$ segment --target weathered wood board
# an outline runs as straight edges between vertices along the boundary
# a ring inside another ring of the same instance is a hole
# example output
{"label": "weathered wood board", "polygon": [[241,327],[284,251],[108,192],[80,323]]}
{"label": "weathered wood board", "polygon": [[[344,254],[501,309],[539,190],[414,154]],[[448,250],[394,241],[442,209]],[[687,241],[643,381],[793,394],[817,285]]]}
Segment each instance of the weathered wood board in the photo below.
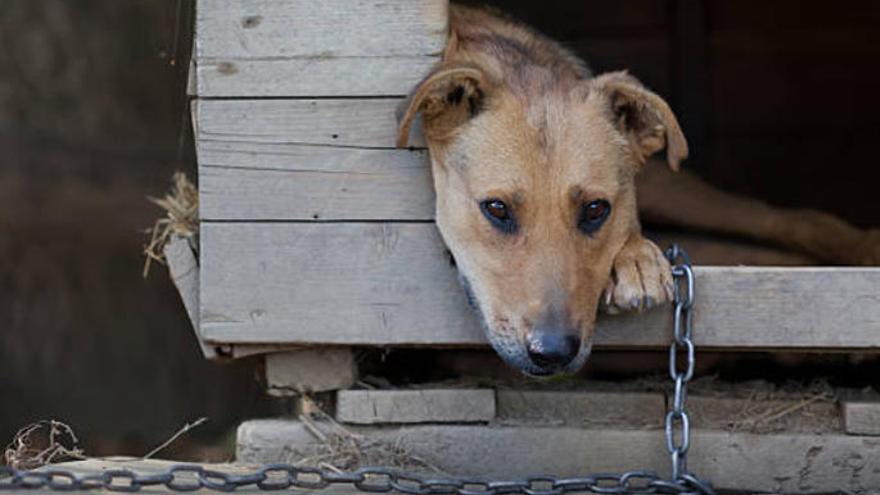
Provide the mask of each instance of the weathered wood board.
{"label": "weathered wood board", "polygon": [[267,392],[271,395],[284,397],[300,395],[304,393],[343,389],[350,387],[357,381],[357,367],[351,348],[331,348],[323,347],[270,353],[265,356],[265,375]]}
{"label": "weathered wood board", "polygon": [[[439,235],[432,223],[268,223],[203,222],[202,229],[201,292],[201,332],[207,341],[233,343],[484,346],[485,340],[474,315],[469,310]],[[695,317],[697,346],[713,348],[757,349],[772,348],[807,349],[846,348],[880,349],[880,269],[836,268],[697,267],[698,298]],[[657,348],[667,346],[672,331],[669,311],[662,309],[641,314],[602,318],[596,339],[596,346]]]}
{"label": "weathered wood board", "polygon": [[394,149],[397,131],[395,111],[401,99],[309,100],[198,100],[193,111],[197,119],[197,149],[199,158],[201,215],[203,220],[310,220],[314,219],[351,220],[431,220],[434,215],[434,197],[427,154],[422,137],[417,132],[411,139],[412,149]]}
{"label": "weathered wood board", "polygon": [[231,61],[197,60],[197,90],[200,97],[236,97],[245,95],[251,97],[285,97],[298,95],[303,97],[336,96],[405,96],[424,76],[437,61],[432,57],[406,57],[362,58],[296,58],[276,60],[235,60]]}
{"label": "weathered wood board", "polygon": [[880,436],[880,401],[874,396],[867,400],[846,400],[842,402],[842,406],[846,432],[850,434]]}
{"label": "weathered wood board", "polygon": [[435,199],[426,150],[397,150],[323,147],[319,146],[260,144],[212,141],[199,143],[201,211],[204,220],[433,220]]}
{"label": "weathered wood board", "polygon": [[218,354],[214,346],[206,344],[199,333],[199,270],[197,254],[193,252],[190,239],[177,235],[173,235],[163,249],[171,279],[177,289],[189,318],[195,330],[195,336],[205,358],[212,359],[218,358]]}
{"label": "weathered wood board", "polygon": [[[396,114],[403,100],[399,98],[379,98],[375,99],[297,99],[199,100],[195,101],[195,110],[199,123],[196,136],[199,143],[204,142],[294,144],[391,149],[395,147],[398,126]],[[424,140],[415,132],[411,137],[411,146],[424,147]]]}
{"label": "weathered wood board", "polygon": [[346,96],[405,95],[434,63],[446,43],[448,2],[444,0],[395,0],[380,2],[361,0],[202,0],[197,4],[195,53],[197,94],[201,97],[274,96]]}
{"label": "weathered wood board", "polygon": [[341,390],[337,392],[336,419],[342,423],[357,424],[405,424],[428,423],[486,423],[495,419],[496,413],[495,391],[488,388],[432,388],[413,390]]}
{"label": "weathered wood board", "polygon": [[[524,425],[511,427],[463,425],[410,425],[403,427],[348,427],[353,431],[373,441],[401,446],[419,458],[453,475],[513,479],[543,474],[562,476],[583,476],[590,473],[643,469],[665,474],[669,472],[669,458],[666,453],[662,429],[587,428],[553,425]],[[738,493],[875,493],[880,483],[876,460],[880,454],[880,443],[875,438],[832,434],[808,434],[794,433],[760,434],[706,430],[695,427],[690,436],[689,470],[712,482],[718,490],[734,490]],[[238,462],[270,462],[315,456],[321,445],[301,422],[286,420],[255,420],[243,423],[238,429],[237,458]]]}

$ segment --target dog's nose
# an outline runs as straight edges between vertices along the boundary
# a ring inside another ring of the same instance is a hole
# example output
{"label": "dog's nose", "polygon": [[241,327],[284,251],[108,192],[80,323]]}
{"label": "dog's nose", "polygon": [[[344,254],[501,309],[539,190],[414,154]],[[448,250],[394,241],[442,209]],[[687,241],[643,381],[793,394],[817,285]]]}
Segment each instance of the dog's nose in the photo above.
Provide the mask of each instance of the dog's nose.
{"label": "dog's nose", "polygon": [[577,355],[580,350],[581,343],[579,337],[557,331],[535,330],[526,335],[526,346],[529,357],[534,364],[542,368],[562,368],[571,362]]}

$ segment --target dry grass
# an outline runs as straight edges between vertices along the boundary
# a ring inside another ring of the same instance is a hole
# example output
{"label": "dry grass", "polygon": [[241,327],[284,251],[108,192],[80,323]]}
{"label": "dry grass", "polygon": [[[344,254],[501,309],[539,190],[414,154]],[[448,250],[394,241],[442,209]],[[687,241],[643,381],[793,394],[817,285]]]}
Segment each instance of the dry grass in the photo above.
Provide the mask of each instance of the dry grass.
{"label": "dry grass", "polygon": [[202,417],[193,422],[186,424],[168,439],[157,447],[153,449],[142,458],[145,459],[149,459],[169,446],[174,443],[177,439],[186,434],[191,430],[199,426],[209,419],[206,417]]}
{"label": "dry grass", "polygon": [[412,453],[400,437],[392,441],[369,438],[345,428],[318,407],[309,399],[304,397],[309,413],[302,414],[299,419],[318,441],[318,446],[312,455],[286,460],[296,465],[313,466],[337,472],[346,471],[369,466],[382,466],[411,471],[430,472],[445,476],[449,475],[438,467]]}
{"label": "dry grass", "polygon": [[165,211],[165,216],[157,220],[153,227],[147,231],[150,237],[148,244],[144,248],[144,254],[146,258],[143,274],[146,278],[153,261],[165,265],[163,249],[173,234],[193,238],[198,232],[199,225],[198,202],[198,192],[196,188],[182,172],[176,172],[173,177],[172,189],[163,198],[147,198]]}
{"label": "dry grass", "polygon": [[7,465],[15,469],[24,470],[33,469],[56,462],[85,459],[84,452],[78,446],[78,440],[71,427],[62,422],[54,420],[45,420],[30,424],[20,429],[15,435],[12,441],[6,448],[4,454],[4,460]]}
{"label": "dry grass", "polygon": [[762,434],[786,431],[799,431],[817,433],[839,431],[841,427],[839,413],[836,406],[837,396],[835,389],[826,381],[818,380],[808,385],[794,383],[774,384],[759,380],[735,384],[724,383],[715,377],[705,377],[692,382],[692,397],[707,397],[721,400],[708,408],[701,408],[692,403],[693,423],[705,427],[718,428],[733,432],[737,431]]}

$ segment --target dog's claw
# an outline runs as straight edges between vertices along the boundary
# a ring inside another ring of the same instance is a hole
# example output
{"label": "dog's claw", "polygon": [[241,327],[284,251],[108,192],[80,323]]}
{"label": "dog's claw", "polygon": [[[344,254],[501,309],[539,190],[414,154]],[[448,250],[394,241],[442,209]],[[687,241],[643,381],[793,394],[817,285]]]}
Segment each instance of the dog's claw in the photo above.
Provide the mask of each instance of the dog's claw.
{"label": "dog's claw", "polygon": [[609,314],[618,314],[622,312],[646,310],[671,301],[673,285],[669,264],[658,247],[652,242],[640,236],[629,241],[617,256],[612,267],[612,276],[601,299],[604,311]]}

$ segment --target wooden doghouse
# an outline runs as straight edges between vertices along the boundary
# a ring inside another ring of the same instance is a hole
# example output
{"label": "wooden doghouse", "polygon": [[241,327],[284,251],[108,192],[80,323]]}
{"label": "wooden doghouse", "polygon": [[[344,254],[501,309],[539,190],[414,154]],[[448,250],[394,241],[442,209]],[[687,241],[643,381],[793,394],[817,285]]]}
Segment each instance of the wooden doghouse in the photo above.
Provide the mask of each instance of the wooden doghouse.
{"label": "wooden doghouse", "polygon": [[[427,154],[417,136],[413,149],[394,149],[397,105],[436,61],[446,40],[448,0],[198,0],[191,91],[199,173],[201,229],[197,263],[183,243],[168,246],[172,272],[182,289],[206,355],[236,357],[265,353],[268,385],[277,392],[345,389],[356,382],[351,347],[486,348],[485,340],[465,300],[433,222],[433,197]],[[409,426],[414,444],[448,450],[451,469],[474,472],[474,459],[493,455],[498,460],[477,465],[483,475],[536,471],[576,472],[647,467],[664,470],[666,459],[660,432],[644,426],[645,417],[639,413],[632,428],[501,427],[492,422],[518,400],[543,404],[541,397],[480,390],[463,395],[436,390],[411,395],[340,393],[339,419],[353,423],[456,423],[448,426]],[[697,266],[696,342],[700,350],[787,350],[829,352],[880,350],[880,269],[816,267],[785,268]],[[724,489],[834,491],[858,472],[860,487],[880,487],[880,465],[865,463],[880,456],[880,439],[862,435],[880,433],[877,404],[852,402],[846,408],[852,432],[833,428],[819,436],[787,431],[776,435],[697,430],[692,466]],[[596,349],[661,350],[671,341],[671,319],[667,309],[600,320]],[[268,460],[309,435],[299,425],[288,422],[255,422],[241,427],[239,453],[249,460]],[[663,394],[616,394],[599,390],[598,395],[554,397],[587,414],[620,416],[619,411],[645,411],[658,422],[665,406]],[[701,140],[699,101],[684,100],[681,104],[694,112],[684,123]],[[699,57],[678,56],[683,75],[699,73]],[[254,454],[253,441],[272,436],[275,446]],[[364,407],[389,411],[360,422],[357,410]],[[701,36],[699,29],[679,31],[679,41]],[[612,401],[616,413],[601,413],[595,406]],[[424,411],[406,413],[400,404],[416,404]],[[373,433],[390,436],[391,429],[378,427]]]}

